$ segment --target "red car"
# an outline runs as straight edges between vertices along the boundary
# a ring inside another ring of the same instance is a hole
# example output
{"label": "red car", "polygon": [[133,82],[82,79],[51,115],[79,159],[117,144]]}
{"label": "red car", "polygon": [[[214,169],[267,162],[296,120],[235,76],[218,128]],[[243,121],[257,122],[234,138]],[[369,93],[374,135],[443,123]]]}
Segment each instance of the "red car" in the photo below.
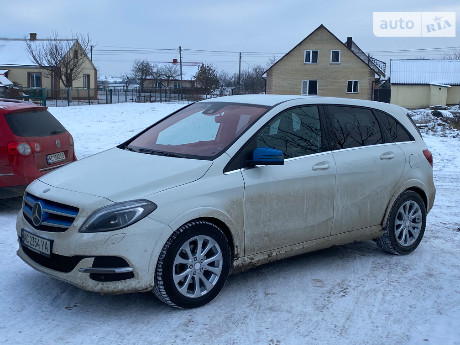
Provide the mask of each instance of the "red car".
{"label": "red car", "polygon": [[52,170],[60,167],[76,160],[73,139],[71,135],[55,117],[44,106],[40,106],[27,102],[4,99],[0,99],[0,199],[20,195],[30,182]]}

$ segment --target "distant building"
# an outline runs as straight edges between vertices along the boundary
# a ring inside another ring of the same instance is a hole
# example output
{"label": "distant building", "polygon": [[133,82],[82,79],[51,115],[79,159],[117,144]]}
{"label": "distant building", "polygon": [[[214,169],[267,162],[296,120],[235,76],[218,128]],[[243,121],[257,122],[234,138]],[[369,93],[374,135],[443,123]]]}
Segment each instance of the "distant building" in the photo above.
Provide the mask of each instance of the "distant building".
{"label": "distant building", "polygon": [[265,72],[266,80],[266,92],[270,94],[288,94],[311,95],[355,98],[372,100],[376,82],[385,77],[385,63],[365,54],[349,36],[344,44],[323,25],[322,24]]}
{"label": "distant building", "polygon": [[[57,77],[48,76],[48,72],[36,65],[29,55],[27,50],[26,39],[0,39],[0,70],[5,70],[9,80],[18,86],[26,88],[45,88],[49,90],[49,95],[52,89],[59,89],[63,88],[60,81]],[[93,89],[97,88],[97,69],[84,51],[78,50],[84,54],[84,62],[80,76],[73,82],[72,88]],[[47,39],[37,39],[36,34],[31,33],[29,40],[32,44],[45,44],[50,41]],[[76,40],[62,40],[73,42],[69,50],[71,54],[80,43]]]}
{"label": "distant building", "polygon": [[157,66],[160,70],[165,68],[167,69],[174,70],[176,76],[168,78],[166,75],[162,75],[157,78],[146,78],[144,81],[144,89],[163,88],[191,88],[195,86],[195,77],[199,70],[201,63],[182,63],[182,80],[180,74],[180,64],[175,58],[172,63],[162,64],[158,64]]}
{"label": "distant building", "polygon": [[14,84],[7,78],[8,72],[8,70],[0,70],[0,86],[11,86]]}
{"label": "distant building", "polygon": [[391,99],[391,103],[410,108],[415,108],[428,107],[432,105],[451,105],[460,103],[460,60],[436,60],[412,59],[410,60],[391,60],[390,65]]}

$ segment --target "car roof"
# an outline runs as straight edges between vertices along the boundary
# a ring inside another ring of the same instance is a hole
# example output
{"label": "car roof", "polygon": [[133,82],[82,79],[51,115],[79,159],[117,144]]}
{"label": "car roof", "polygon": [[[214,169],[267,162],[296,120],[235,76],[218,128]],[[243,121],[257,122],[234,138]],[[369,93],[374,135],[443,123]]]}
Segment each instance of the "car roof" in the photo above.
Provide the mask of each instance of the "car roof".
{"label": "car roof", "polygon": [[0,109],[4,114],[19,111],[32,110],[30,109],[37,110],[45,110],[48,108],[46,107],[37,105],[33,103],[19,100],[9,99],[1,99],[0,97]]}
{"label": "car roof", "polygon": [[201,102],[230,102],[268,106],[272,107],[282,103],[293,101],[302,101],[306,104],[323,104],[346,105],[358,106],[374,108],[389,112],[399,109],[397,110],[404,109],[397,105],[379,102],[359,99],[344,98],[328,97],[295,95],[253,94],[251,95],[240,95],[219,97],[205,100]]}

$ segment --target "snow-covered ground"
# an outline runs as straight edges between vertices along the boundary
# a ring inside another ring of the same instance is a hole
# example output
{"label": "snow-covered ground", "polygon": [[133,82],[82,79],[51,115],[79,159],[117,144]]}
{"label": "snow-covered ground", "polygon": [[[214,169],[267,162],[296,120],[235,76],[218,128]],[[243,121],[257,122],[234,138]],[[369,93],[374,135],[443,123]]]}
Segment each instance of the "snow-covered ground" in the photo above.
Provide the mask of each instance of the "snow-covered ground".
{"label": "snow-covered ground", "polygon": [[[270,344],[460,344],[460,141],[459,136],[433,134],[423,136],[434,156],[437,195],[434,208],[429,215],[425,236],[417,251],[407,256],[394,256],[383,253],[372,241],[351,244],[277,262],[231,277],[218,297],[208,305],[195,310],[176,310],[159,302],[149,293],[110,296],[87,292],[33,270],[16,256],[15,217],[21,206],[21,199],[0,200],[0,343],[9,344]],[[81,158],[111,147],[122,142],[161,117],[184,105],[182,104],[126,104],[57,108],[50,109],[74,136],[77,156]]]}

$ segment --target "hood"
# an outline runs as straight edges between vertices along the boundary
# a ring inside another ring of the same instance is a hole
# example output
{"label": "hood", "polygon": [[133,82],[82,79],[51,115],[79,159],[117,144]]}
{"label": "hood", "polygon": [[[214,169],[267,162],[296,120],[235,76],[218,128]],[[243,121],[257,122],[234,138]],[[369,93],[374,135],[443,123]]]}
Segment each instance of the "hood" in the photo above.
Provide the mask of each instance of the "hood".
{"label": "hood", "polygon": [[159,191],[195,181],[203,176],[213,163],[211,161],[160,156],[133,152],[116,148],[109,150],[75,162],[45,175],[40,178],[41,181],[54,187],[102,197],[115,201],[121,201],[145,197]]}

